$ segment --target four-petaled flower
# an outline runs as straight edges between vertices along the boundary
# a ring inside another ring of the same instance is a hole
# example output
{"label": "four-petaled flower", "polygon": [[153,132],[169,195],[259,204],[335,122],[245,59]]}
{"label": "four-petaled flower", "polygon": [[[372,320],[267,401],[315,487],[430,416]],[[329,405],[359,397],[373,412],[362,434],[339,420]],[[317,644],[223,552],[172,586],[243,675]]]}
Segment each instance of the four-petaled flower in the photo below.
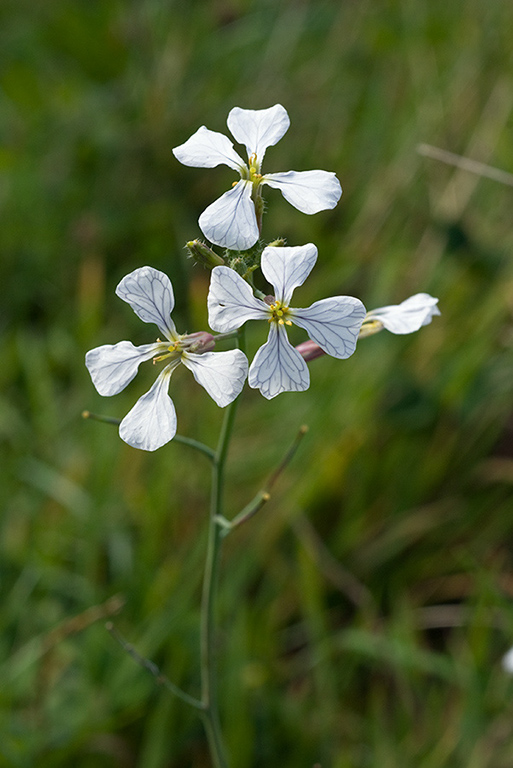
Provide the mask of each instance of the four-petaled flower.
{"label": "four-petaled flower", "polygon": [[176,432],[176,411],[167,390],[172,372],[181,362],[191,370],[196,381],[201,384],[220,407],[225,407],[237,397],[245,382],[248,364],[245,355],[238,349],[220,352],[207,351],[214,345],[213,336],[205,333],[179,335],[170,317],[175,302],[171,282],[165,274],[151,267],[141,267],[123,278],[116,289],[116,294],[129,304],[142,321],[156,324],[166,340],[135,347],[130,341],[122,341],[114,345],[104,345],[87,352],[86,363],[96,389],[101,395],[110,396],[120,393],[136,375],[140,362],[154,358],[154,363],[164,359],[169,361],[148,392],[142,395],[120,424],[119,433],[122,439],[133,447],[152,452],[172,439]]}
{"label": "four-petaled flower", "polygon": [[395,334],[407,334],[417,331],[423,326],[429,324],[434,316],[440,315],[440,311],[437,306],[438,300],[426,293],[418,293],[408,298],[398,305],[390,305],[369,311],[366,317],[361,336],[369,335],[384,328]]}
{"label": "four-petaled flower", "polygon": [[257,388],[269,400],[284,391],[305,391],[309,386],[309,371],[304,359],[288,340],[285,326],[295,324],[306,330],[309,335],[327,354],[341,359],[349,357],[355,349],[359,331],[365,315],[365,307],[359,299],[346,296],[338,296],[317,301],[307,309],[294,309],[289,306],[293,291],[305,281],[317,260],[317,248],[313,243],[296,247],[266,247],[262,254],[261,268],[265,278],[274,286],[275,294],[266,301],[255,297],[249,285],[233,270],[223,265],[213,268],[208,298],[209,322],[212,329],[221,332],[233,331],[249,319],[266,319],[270,324],[268,341],[258,350],[250,367],[248,382],[252,388]]}
{"label": "four-petaled flower", "polygon": [[231,140],[224,135],[201,126],[185,143],[173,149],[174,156],[184,165],[198,167],[214,167],[223,164],[239,172],[241,179],[227,192],[204,210],[199,219],[199,225],[204,235],[212,242],[225,248],[242,251],[250,248],[259,238],[259,229],[255,206],[261,204],[260,185],[266,184],[281,191],[286,200],[302,212],[312,214],[335,207],[342,193],[339,181],[334,173],[318,170],[299,172],[293,171],[261,175],[261,165],[267,148],[276,144],[287,131],[290,123],[287,112],[283,106],[277,104],[270,108],[259,110],[249,110],[236,107],[230,111],[227,124],[236,141],[246,146],[248,161],[247,165],[234,149]]}

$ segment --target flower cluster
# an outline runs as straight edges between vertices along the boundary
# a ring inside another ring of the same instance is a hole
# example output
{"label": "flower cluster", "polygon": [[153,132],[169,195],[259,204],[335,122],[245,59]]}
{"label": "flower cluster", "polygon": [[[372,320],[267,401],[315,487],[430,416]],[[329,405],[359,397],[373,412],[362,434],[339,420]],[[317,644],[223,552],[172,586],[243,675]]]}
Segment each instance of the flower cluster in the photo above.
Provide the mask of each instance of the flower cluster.
{"label": "flower cluster", "polygon": [[[253,261],[244,277],[206,246],[199,244],[189,250],[208,253],[200,259],[212,269],[207,303],[209,328],[225,337],[233,335],[248,320],[266,320],[269,326],[268,340],[258,349],[250,365],[242,350],[212,351],[218,337],[206,332],[179,335],[171,318],[175,298],[170,280],[165,274],[147,265],[122,278],[115,293],[129,304],[143,322],[155,324],[165,339],[137,347],[128,341],[97,347],[86,354],[86,364],[98,393],[107,397],[121,392],[134,378],[142,361],[166,362],[149,391],[142,395],[120,424],[120,437],[133,447],[153,452],[173,438],[177,428],[175,408],[167,392],[171,375],[181,362],[221,408],[237,398],[246,382],[269,400],[284,392],[300,392],[310,387],[308,361],[324,354],[343,360],[354,353],[358,338],[386,329],[396,334],[413,333],[439,313],[436,299],[421,292],[398,305],[387,306],[367,312],[360,299],[340,295],[320,300],[303,309],[290,306],[294,290],[303,284],[317,261],[317,248],[313,243],[292,247],[271,244],[252,256]],[[203,126],[186,142],[172,151],[185,166],[214,167],[222,163],[238,171],[241,179],[199,216],[199,226],[211,243],[239,253],[249,250],[259,240],[263,207],[260,188],[265,184],[280,189],[284,197],[299,210],[311,214],[336,206],[342,192],[336,175],[322,170],[261,175],[261,165],[267,148],[277,143],[290,126],[287,112],[280,104],[265,110],[231,109],[227,124],[235,139],[247,148],[248,164],[243,161],[228,138]],[[254,288],[249,278],[258,266],[274,293],[267,296]],[[296,325],[307,332],[309,340],[295,348],[288,339],[287,326]]]}

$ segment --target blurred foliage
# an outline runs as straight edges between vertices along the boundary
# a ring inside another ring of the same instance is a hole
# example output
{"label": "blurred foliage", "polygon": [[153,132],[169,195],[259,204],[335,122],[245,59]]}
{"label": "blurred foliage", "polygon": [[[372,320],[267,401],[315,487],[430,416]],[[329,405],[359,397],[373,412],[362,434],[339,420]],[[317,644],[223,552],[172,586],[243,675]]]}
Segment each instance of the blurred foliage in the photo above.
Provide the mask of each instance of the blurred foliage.
{"label": "blurred foliage", "polygon": [[[337,171],[345,192],[336,210],[305,217],[269,189],[265,239],[286,236],[292,245],[312,241],[319,246],[319,263],[301,293],[302,304],[336,292],[359,296],[369,308],[399,301],[421,290],[439,296],[442,316],[410,338],[383,334],[363,341],[348,362],[323,358],[311,364],[312,386],[304,395],[285,394],[268,403],[252,390],[245,393],[230,458],[228,512],[235,515],[279,461],[302,422],[311,430],[266,509],[227,541],[220,612],[220,656],[225,726],[234,765],[341,768],[509,768],[513,761],[513,681],[501,670],[501,656],[513,643],[513,384],[511,188],[417,155],[416,144],[425,142],[512,170],[513,8],[502,0],[358,0],[214,0],[210,2],[91,0],[5,0],[0,7],[0,230],[2,311],[0,610],[0,767],[37,768],[202,768],[209,764],[200,723],[116,646],[103,627],[107,617],[175,682],[194,693],[198,690],[198,611],[209,479],[205,459],[174,443],[149,456],[126,447],[111,426],[80,420],[83,408],[121,418],[150,383],[152,371],[144,368],[127,391],[108,401],[96,395],[82,361],[86,349],[125,338],[147,343],[149,331],[113,293],[121,276],[147,263],[171,275],[177,296],[176,324],[182,330],[205,328],[208,275],[185,260],[184,242],[198,235],[197,215],[231,183],[232,171],[184,168],[170,152],[202,124],[223,132],[230,107],[264,108],[280,101],[292,117],[288,135],[265,156],[268,171],[319,168]],[[214,444],[222,415],[201,388],[188,387],[185,369],[171,382],[181,433]],[[262,342],[261,327],[248,329],[251,352]]]}

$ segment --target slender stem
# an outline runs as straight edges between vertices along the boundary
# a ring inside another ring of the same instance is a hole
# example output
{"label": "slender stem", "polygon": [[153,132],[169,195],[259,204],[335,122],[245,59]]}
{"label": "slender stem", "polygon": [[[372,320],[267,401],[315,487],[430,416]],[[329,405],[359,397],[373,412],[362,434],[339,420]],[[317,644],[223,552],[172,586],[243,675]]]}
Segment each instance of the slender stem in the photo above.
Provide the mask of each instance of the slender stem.
{"label": "slender stem", "polygon": [[[211,461],[215,461],[216,456],[216,452],[206,445],[192,438],[191,438],[177,434],[175,434],[173,440],[193,448],[207,456]],[[120,419],[93,413],[89,411],[82,411],[82,417],[86,419],[90,419],[118,426],[121,422]]]}
{"label": "slender stem", "polygon": [[215,461],[215,451],[208,446],[192,438],[188,438],[188,437],[177,434],[175,434],[173,440],[188,446],[204,454],[213,462]]}
{"label": "slender stem", "polygon": [[223,537],[227,535],[235,528],[251,519],[269,500],[271,496],[270,492],[274,484],[293,458],[297,450],[302,439],[309,429],[304,424],[299,430],[293,443],[279,465],[268,479],[265,485],[247,505],[230,522],[224,518],[219,518],[219,523],[223,529],[222,533]]}
{"label": "slender stem", "polygon": [[124,639],[111,622],[107,622],[105,626],[107,630],[129,656],[138,664],[149,672],[155,679],[158,684],[164,687],[177,697],[189,705],[202,711],[203,707],[202,702],[183,691],[166,677],[160,670],[154,662],[140,655],[136,649]]}
{"label": "slender stem", "polygon": [[255,209],[255,212],[259,235],[260,236],[262,232],[262,222],[264,210],[264,201],[261,194],[261,188],[260,184],[253,185],[252,196]]}
{"label": "slender stem", "polygon": [[[215,614],[223,529],[218,520],[222,515],[224,475],[224,470],[238,402],[238,398],[227,407],[212,467],[212,483],[207,552],[204,576],[201,618],[201,671],[203,718],[212,757],[215,768],[227,768],[228,764],[220,725],[215,644]],[[243,330],[238,331],[238,346],[243,347]]]}

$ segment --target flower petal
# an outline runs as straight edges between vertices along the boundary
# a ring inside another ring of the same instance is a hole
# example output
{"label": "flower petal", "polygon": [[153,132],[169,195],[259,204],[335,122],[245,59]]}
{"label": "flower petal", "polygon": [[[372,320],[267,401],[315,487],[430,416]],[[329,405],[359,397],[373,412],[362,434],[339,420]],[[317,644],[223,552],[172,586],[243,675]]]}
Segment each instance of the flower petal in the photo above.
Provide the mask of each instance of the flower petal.
{"label": "flower petal", "polygon": [[119,433],[121,438],[132,447],[148,451],[153,451],[170,441],[176,433],[177,422],[174,404],[168,394],[169,381],[172,370],[179,363],[178,359],[173,366],[169,365],[162,371],[149,391],[139,398],[134,406],[122,421],[119,427]]}
{"label": "flower petal", "polygon": [[267,174],[263,177],[262,183],[280,190],[286,200],[299,210],[307,214],[314,214],[320,211],[334,208],[341,196],[342,192],[339,180],[334,173],[318,170],[300,172],[292,171],[283,173]]}
{"label": "flower petal", "polygon": [[231,268],[224,266],[219,266],[212,269],[209,292],[207,300],[210,326],[213,330],[223,333],[237,329],[248,320],[253,319],[269,318],[270,312],[268,305],[254,296],[250,287],[243,278]]}
{"label": "flower petal", "polygon": [[129,341],[122,341],[114,345],[104,345],[93,349],[86,353],[85,364],[90,374],[94,385],[100,395],[111,396],[120,393],[136,375],[140,363],[151,358],[165,346],[158,343],[149,344],[136,347]]}
{"label": "flower petal", "polygon": [[367,315],[366,320],[379,320],[388,331],[397,334],[405,334],[417,331],[422,326],[430,323],[434,316],[440,315],[440,311],[437,306],[438,300],[426,293],[419,293],[407,299],[400,304],[387,306],[372,310]]}
{"label": "flower petal", "polygon": [[246,146],[248,157],[256,153],[259,168],[267,148],[276,144],[283,136],[289,128],[290,122],[287,112],[282,105],[277,104],[270,108],[259,110],[249,110],[236,107],[231,110],[228,117],[227,124],[236,141]]}
{"label": "flower petal", "polygon": [[241,251],[249,249],[258,239],[259,233],[253,201],[251,200],[252,185],[250,181],[241,180],[234,186],[203,211],[199,218],[199,225],[205,237],[212,242],[228,249]]}
{"label": "flower petal", "polygon": [[359,331],[365,316],[365,308],[361,301],[355,298],[346,296],[338,296],[321,300],[305,309],[290,309],[290,315],[294,323],[307,331],[311,339],[317,343],[327,354],[340,359],[344,359],[352,355],[355,350]]}
{"label": "flower petal", "polygon": [[312,242],[302,246],[288,247],[279,247],[269,246],[263,250],[261,261],[261,268],[265,277],[273,286],[276,292],[276,298],[288,306],[295,288],[303,284],[315,264],[317,257],[317,248]]}
{"label": "flower petal", "polygon": [[170,317],[171,312],[174,306],[174,296],[171,282],[165,273],[151,267],[145,266],[135,270],[121,280],[116,289],[116,294],[130,305],[139,318],[147,323],[154,323],[167,338],[172,339],[177,338],[176,329]]}
{"label": "flower petal", "polygon": [[191,370],[196,381],[205,388],[208,393],[220,407],[224,407],[230,403],[240,394],[247,376],[248,368],[248,362],[244,353],[238,349],[220,352],[207,352],[202,354],[184,353],[181,360],[184,365]]}
{"label": "flower petal", "polygon": [[268,341],[258,350],[250,367],[248,381],[250,387],[259,389],[264,397],[271,399],[285,391],[304,391],[309,388],[310,379],[308,367],[300,354],[289,342],[285,328],[275,323],[271,323]]}
{"label": "flower petal", "polygon": [[231,141],[224,135],[201,126],[185,143],[176,147],[172,151],[176,158],[184,165],[195,167],[215,167],[221,164],[226,165],[235,170],[239,171],[241,167],[245,168],[246,164],[234,149]]}

